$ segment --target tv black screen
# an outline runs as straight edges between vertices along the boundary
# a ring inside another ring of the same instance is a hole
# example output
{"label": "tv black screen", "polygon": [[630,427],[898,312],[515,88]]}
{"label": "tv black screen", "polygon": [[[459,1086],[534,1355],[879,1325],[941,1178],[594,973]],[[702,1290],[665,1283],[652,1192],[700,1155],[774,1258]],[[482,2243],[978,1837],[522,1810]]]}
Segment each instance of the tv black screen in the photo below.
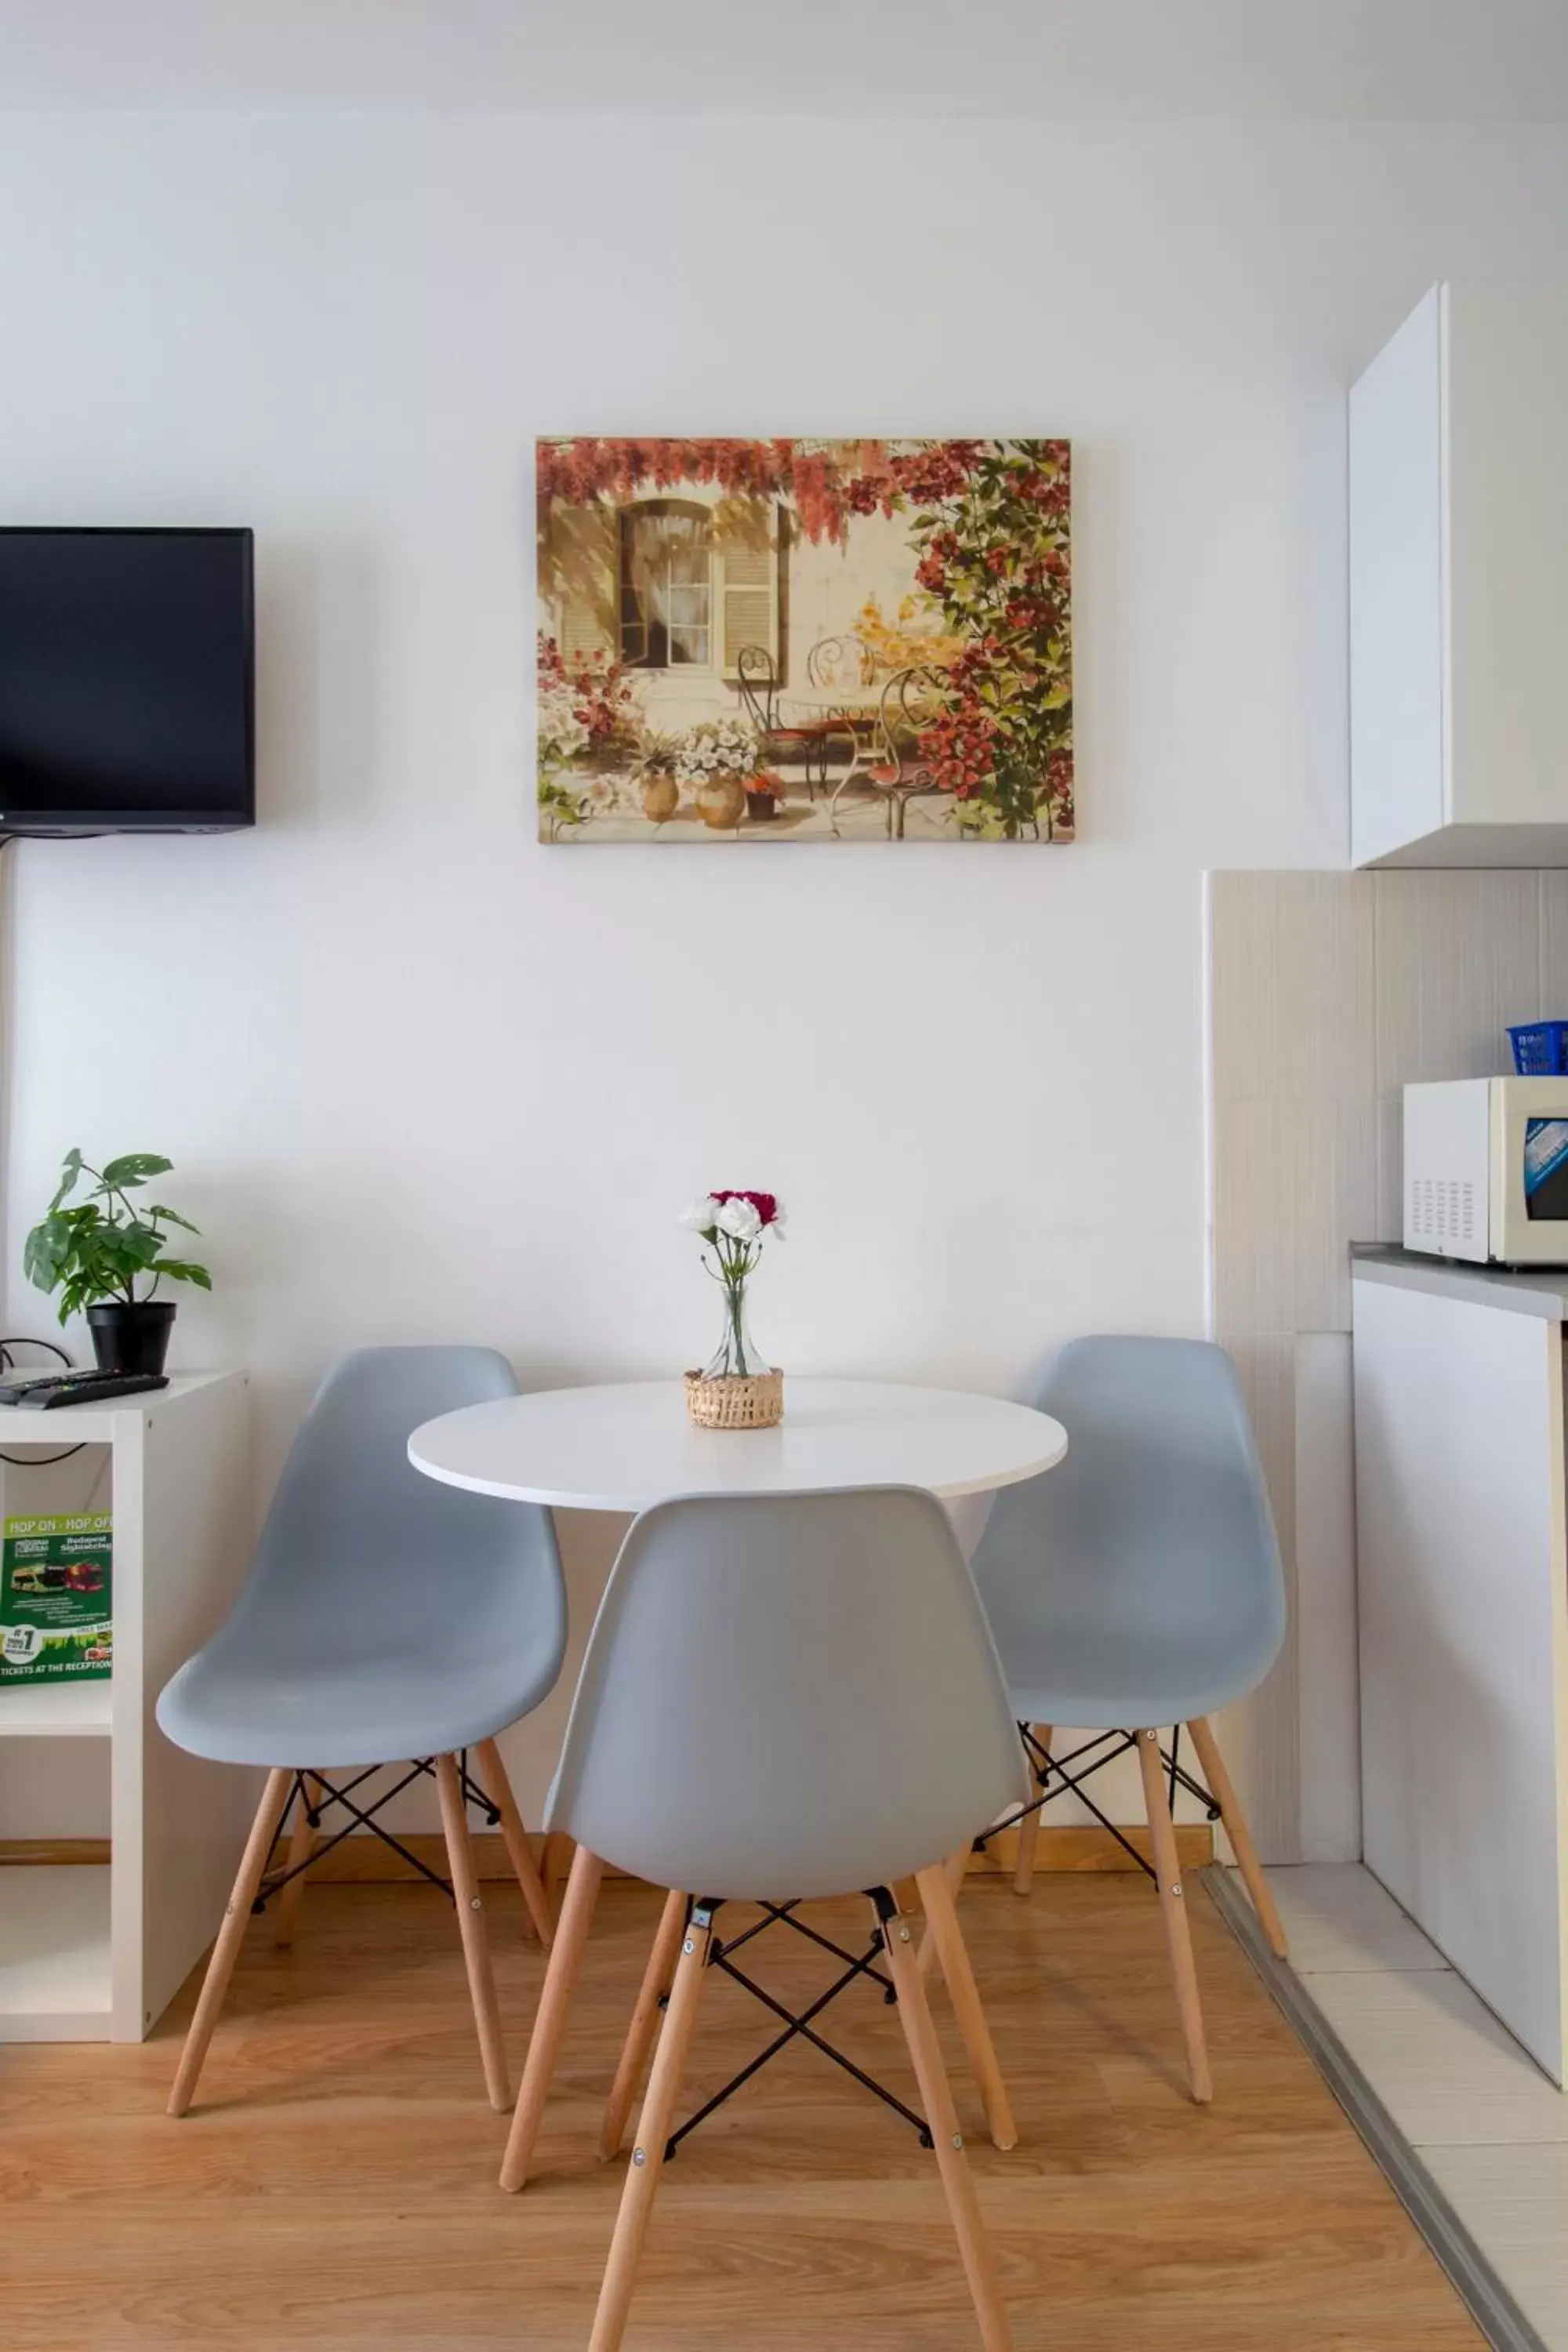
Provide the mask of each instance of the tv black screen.
{"label": "tv black screen", "polygon": [[252,533],[237,529],[45,529],[0,527],[0,835],[229,830],[254,823]]}

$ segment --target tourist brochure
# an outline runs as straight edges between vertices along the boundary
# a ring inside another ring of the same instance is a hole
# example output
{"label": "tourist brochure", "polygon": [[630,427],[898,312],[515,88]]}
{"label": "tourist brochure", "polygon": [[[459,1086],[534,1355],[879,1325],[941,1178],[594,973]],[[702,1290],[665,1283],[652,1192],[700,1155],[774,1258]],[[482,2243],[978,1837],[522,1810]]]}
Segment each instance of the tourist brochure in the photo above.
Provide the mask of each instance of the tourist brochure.
{"label": "tourist brochure", "polygon": [[0,1556],[0,1689],[12,1683],[37,1684],[110,1676],[112,1658],[111,1562],[111,1513],[62,1514],[5,1517]]}

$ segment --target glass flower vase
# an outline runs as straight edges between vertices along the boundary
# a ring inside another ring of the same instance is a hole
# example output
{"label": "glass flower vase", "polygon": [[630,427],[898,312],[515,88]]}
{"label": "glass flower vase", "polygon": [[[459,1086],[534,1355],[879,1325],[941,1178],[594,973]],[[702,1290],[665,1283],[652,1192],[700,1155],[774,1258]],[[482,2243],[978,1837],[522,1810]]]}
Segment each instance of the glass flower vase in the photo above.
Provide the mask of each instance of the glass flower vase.
{"label": "glass flower vase", "polygon": [[750,1332],[744,1286],[725,1294],[723,1333],[719,1347],[701,1370],[704,1381],[729,1377],[753,1378],[765,1376],[773,1369],[754,1344]]}

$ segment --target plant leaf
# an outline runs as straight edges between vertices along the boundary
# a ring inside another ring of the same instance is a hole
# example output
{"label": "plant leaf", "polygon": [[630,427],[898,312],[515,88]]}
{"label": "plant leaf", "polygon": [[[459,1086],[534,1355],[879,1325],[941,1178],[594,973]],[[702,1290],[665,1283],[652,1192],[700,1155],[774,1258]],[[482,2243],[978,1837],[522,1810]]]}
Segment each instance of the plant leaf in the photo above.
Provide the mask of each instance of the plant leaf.
{"label": "plant leaf", "polygon": [[73,1147],[68,1153],[62,1165],[60,1181],[51,1202],[49,1213],[53,1213],[74,1187],[83,1165],[80,1149]]}
{"label": "plant leaf", "polygon": [[43,1292],[53,1291],[59,1280],[70,1243],[71,1230],[66,1220],[58,1214],[51,1214],[28,1233],[24,1246],[24,1268],[28,1279]]}
{"label": "plant leaf", "polygon": [[142,1212],[148,1221],[158,1221],[178,1226],[187,1232],[196,1234],[201,1230],[178,1213],[168,1207],[161,1204],[151,1204]]}
{"label": "plant leaf", "polygon": [[152,1224],[137,1220],[112,1228],[116,1237],[116,1251],[122,1263],[133,1273],[151,1265],[163,1248],[163,1237]]}
{"label": "plant leaf", "polygon": [[192,1263],[160,1257],[153,1262],[151,1270],[159,1276],[180,1281],[185,1281],[210,1292],[213,1286],[210,1275],[206,1267]]}
{"label": "plant leaf", "polygon": [[174,1164],[166,1157],[149,1153],[128,1153],[110,1161],[100,1172],[103,1187],[113,1190],[124,1190],[141,1186],[148,1177],[169,1171]]}

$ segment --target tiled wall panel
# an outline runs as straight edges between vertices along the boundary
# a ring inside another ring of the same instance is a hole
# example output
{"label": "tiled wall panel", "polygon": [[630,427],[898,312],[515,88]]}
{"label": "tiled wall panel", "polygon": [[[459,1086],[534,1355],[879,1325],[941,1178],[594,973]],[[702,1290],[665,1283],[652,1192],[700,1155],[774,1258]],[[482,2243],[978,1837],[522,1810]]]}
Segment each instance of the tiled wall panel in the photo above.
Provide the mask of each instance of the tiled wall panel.
{"label": "tiled wall panel", "polygon": [[1542,882],[1545,877],[1528,872],[1381,873],[1370,877],[1375,888],[1376,976],[1375,1056],[1379,1112],[1378,1227],[1374,1238],[1396,1240],[1402,1232],[1399,1138],[1400,1090],[1407,1081],[1488,1075],[1507,1066],[1506,1026],[1536,1016],[1542,1009]]}
{"label": "tiled wall panel", "polygon": [[1295,1469],[1293,1528],[1296,1570],[1299,1748],[1301,1860],[1308,1862],[1354,1862],[1361,1856],[1359,1683],[1356,1595],[1353,1423],[1351,1340],[1347,1332],[1300,1333],[1295,1344]]}
{"label": "tiled wall panel", "polygon": [[[1333,1100],[1362,1097],[1373,1090],[1373,876],[1362,874],[1299,873],[1215,873],[1209,877],[1209,911],[1214,959],[1212,1060],[1215,1097],[1228,1101]],[[1305,974],[1311,992],[1303,1000],[1299,988]]]}
{"label": "tiled wall panel", "polygon": [[1375,1231],[1378,1205],[1377,1134],[1374,1100],[1370,1094],[1345,1099],[1215,1102],[1214,1115],[1215,1315],[1220,1333],[1290,1333],[1303,1329],[1348,1328],[1350,1313],[1348,1246],[1352,1238],[1364,1239]]}
{"label": "tiled wall panel", "polygon": [[1540,875],[1540,901],[1541,996],[1543,1014],[1568,1017],[1568,871],[1552,871]]}
{"label": "tiled wall panel", "polygon": [[1226,1335],[1225,1343],[1237,1362],[1269,1488],[1286,1573],[1289,1627],[1280,1656],[1258,1691],[1224,1716],[1220,1727],[1222,1742],[1256,1838],[1265,1860],[1296,1859],[1299,1842],[1300,1678],[1297,1656],[1299,1617],[1293,1536],[1295,1511],[1295,1398],[1293,1339],[1284,1335]]}

